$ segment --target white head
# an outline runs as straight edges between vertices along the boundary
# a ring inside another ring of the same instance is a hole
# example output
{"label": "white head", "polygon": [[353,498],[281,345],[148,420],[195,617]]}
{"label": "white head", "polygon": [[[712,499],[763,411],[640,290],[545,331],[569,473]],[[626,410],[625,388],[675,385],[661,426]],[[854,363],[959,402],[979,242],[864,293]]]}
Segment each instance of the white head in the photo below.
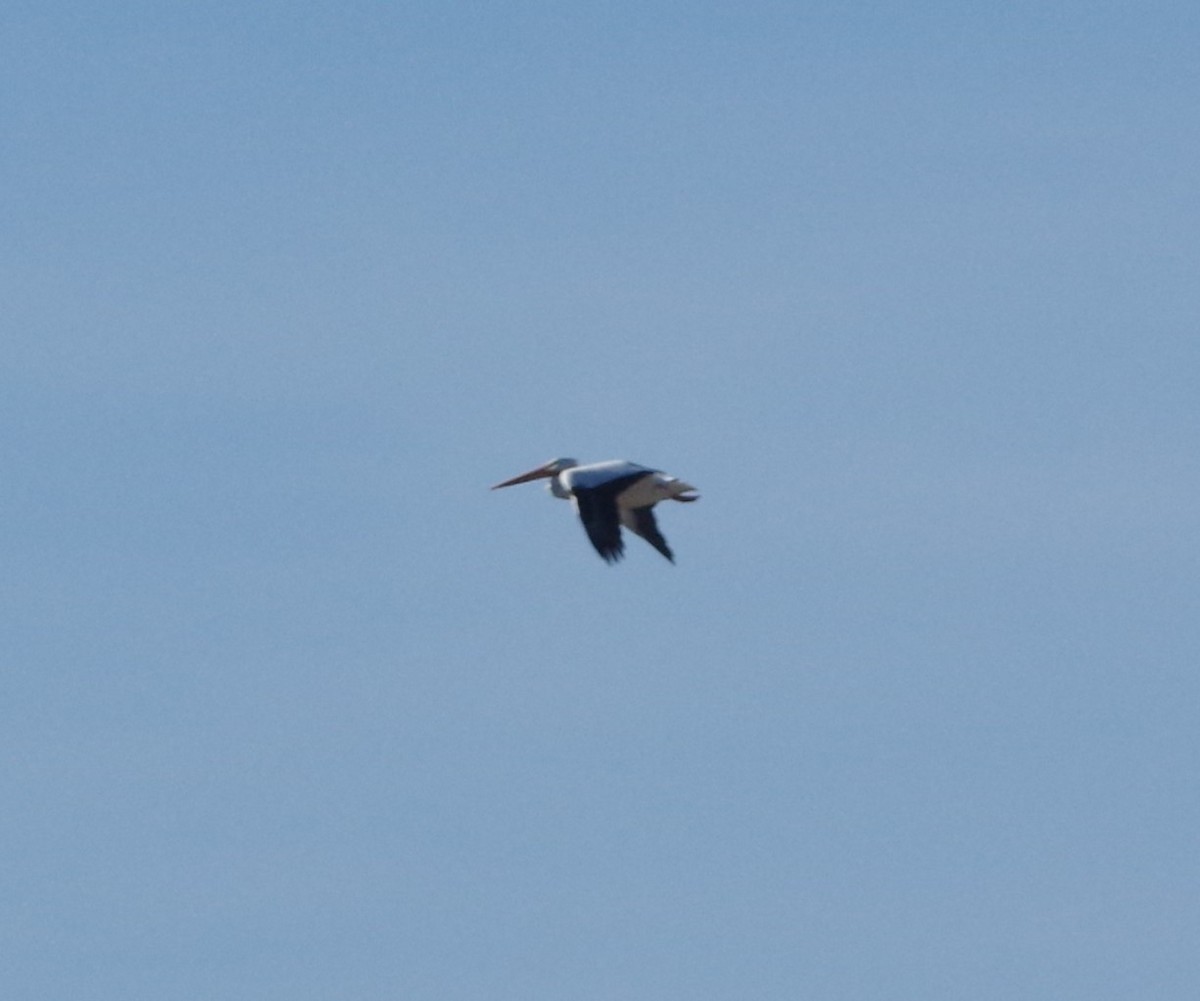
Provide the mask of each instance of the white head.
{"label": "white head", "polygon": [[535,480],[541,478],[552,478],[551,488],[553,489],[555,477],[565,470],[579,465],[576,459],[570,458],[556,458],[532,470],[494,485],[491,489],[497,489]]}

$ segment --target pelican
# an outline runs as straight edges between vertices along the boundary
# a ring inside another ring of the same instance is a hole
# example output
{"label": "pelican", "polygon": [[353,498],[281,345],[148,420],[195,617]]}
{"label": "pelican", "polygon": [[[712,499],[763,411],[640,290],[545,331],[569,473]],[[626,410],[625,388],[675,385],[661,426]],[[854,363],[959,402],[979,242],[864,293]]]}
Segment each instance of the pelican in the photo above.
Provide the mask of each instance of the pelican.
{"label": "pelican", "polygon": [[660,471],[622,460],[615,460],[583,465],[570,458],[557,458],[534,469],[494,485],[491,489],[498,489],[542,478],[549,479],[548,489],[555,497],[572,501],[591,542],[601,557],[610,564],[622,559],[624,547],[620,529],[622,525],[645,540],[673,564],[674,556],[657,526],[652,508],[660,501],[668,499],[689,503],[698,499],[696,488]]}

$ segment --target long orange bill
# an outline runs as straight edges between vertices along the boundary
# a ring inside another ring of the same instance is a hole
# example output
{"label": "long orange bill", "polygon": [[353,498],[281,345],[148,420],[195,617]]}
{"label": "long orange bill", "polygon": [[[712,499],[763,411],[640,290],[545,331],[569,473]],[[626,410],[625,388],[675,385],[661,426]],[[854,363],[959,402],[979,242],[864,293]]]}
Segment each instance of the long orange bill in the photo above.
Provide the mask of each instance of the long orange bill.
{"label": "long orange bill", "polygon": [[546,466],[542,466],[535,469],[499,483],[495,484],[491,489],[497,489],[535,480],[541,478],[547,478],[554,475]]}

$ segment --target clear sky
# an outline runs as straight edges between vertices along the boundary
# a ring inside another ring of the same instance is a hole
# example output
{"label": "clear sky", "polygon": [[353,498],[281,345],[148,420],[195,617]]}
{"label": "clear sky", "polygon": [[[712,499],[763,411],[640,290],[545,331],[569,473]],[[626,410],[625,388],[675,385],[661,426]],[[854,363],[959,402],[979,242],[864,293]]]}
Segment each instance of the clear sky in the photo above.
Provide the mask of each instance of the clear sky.
{"label": "clear sky", "polygon": [[[1191,1001],[1200,995],[1200,199],[1200,10],[1194,2],[828,2],[96,3],[11,0],[0,13],[1,151],[0,534],[0,982],[21,1001],[560,1001]],[[557,455],[631,459],[684,477],[704,498],[660,512],[676,567],[636,539],[616,567],[597,559],[568,507],[533,485],[491,494],[488,485]]]}

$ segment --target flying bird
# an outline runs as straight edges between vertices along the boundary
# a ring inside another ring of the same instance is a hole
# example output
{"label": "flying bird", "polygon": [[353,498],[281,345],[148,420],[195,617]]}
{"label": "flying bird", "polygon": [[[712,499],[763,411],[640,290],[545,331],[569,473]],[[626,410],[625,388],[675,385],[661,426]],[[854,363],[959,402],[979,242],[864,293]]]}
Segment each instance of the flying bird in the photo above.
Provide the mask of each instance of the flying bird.
{"label": "flying bird", "polygon": [[498,489],[542,478],[549,478],[548,489],[555,497],[572,501],[593,546],[607,563],[616,563],[624,553],[621,525],[643,538],[668,560],[674,563],[674,556],[657,526],[652,508],[660,501],[668,499],[689,503],[698,499],[696,488],[660,471],[622,460],[582,465],[572,458],[557,458],[535,469],[494,485],[491,489]]}

